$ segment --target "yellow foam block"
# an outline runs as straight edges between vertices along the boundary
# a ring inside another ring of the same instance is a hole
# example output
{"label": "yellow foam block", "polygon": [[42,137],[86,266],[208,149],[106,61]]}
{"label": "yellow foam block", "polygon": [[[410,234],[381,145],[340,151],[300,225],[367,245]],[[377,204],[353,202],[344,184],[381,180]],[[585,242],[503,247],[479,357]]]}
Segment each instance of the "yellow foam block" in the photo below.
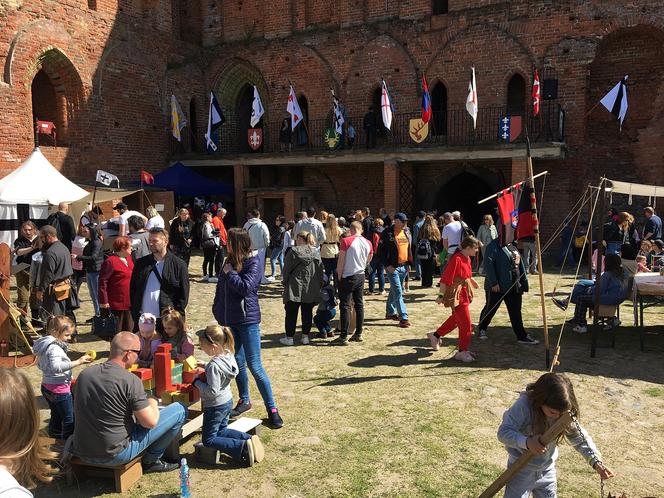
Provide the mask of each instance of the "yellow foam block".
{"label": "yellow foam block", "polygon": [[173,402],[172,395],[175,393],[171,392],[163,392],[161,396],[161,400],[163,405],[168,405],[172,403]]}
{"label": "yellow foam block", "polygon": [[193,356],[189,356],[182,362],[183,364],[183,371],[186,372],[192,371],[196,369],[197,367],[197,361],[195,357]]}
{"label": "yellow foam block", "polygon": [[144,389],[152,389],[155,387],[154,383],[154,379],[146,379],[148,380],[143,380],[143,383]]}
{"label": "yellow foam block", "polygon": [[139,367],[139,365],[138,364],[134,364],[129,367],[128,371],[131,372],[138,369]]}
{"label": "yellow foam block", "polygon": [[172,402],[179,402],[183,404],[188,405],[189,403],[189,393],[181,393],[177,391],[173,393],[171,393],[171,396]]}
{"label": "yellow foam block", "polygon": [[173,368],[175,364],[175,360],[171,360],[171,368]]}

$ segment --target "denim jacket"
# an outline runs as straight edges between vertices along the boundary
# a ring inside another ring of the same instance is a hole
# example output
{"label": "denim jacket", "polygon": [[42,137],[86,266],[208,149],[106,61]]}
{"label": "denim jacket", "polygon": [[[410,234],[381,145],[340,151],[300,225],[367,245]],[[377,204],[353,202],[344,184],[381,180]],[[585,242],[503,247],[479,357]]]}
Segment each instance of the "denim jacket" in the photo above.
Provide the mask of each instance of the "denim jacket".
{"label": "denim jacket", "polygon": [[[526,443],[528,437],[533,436],[532,425],[534,421],[534,416],[531,402],[524,391],[514,404],[504,413],[502,422],[498,430],[497,437],[499,441],[505,445],[511,462],[519,458],[527,450]],[[575,448],[591,466],[601,459],[601,455],[591,438],[582,427],[580,433],[573,424],[564,435],[571,446]],[[543,470],[553,465],[558,456],[557,443],[553,442],[547,446],[544,454],[533,457],[527,465]]]}
{"label": "denim jacket", "polygon": [[213,304],[213,313],[215,318],[220,325],[229,326],[244,325],[260,323],[261,317],[258,295],[258,290],[263,274],[258,256],[252,256],[243,261],[242,269],[239,273],[234,270],[220,273]]}

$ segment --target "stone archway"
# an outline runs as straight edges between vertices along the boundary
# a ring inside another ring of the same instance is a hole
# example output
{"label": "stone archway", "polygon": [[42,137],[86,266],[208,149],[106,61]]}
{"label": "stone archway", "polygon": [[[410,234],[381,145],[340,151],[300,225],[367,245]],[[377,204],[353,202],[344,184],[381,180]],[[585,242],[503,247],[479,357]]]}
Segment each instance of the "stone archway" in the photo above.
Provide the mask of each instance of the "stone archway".
{"label": "stone archway", "polygon": [[75,140],[74,135],[76,135],[75,124],[76,113],[81,107],[83,100],[83,86],[80,76],[71,62],[61,51],[55,48],[50,48],[41,54],[37,59],[33,68],[30,85],[31,93],[31,121],[34,125],[36,119],[54,122],[56,127],[58,145],[65,146],[71,141]]}

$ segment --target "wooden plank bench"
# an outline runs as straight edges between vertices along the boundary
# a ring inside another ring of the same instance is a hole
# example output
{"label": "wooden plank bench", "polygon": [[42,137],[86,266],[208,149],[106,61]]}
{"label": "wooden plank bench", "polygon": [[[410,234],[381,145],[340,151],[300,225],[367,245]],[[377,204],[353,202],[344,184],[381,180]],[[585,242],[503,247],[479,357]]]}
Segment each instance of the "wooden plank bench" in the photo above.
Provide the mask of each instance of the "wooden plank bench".
{"label": "wooden plank bench", "polygon": [[74,477],[78,479],[85,477],[98,477],[107,478],[112,477],[115,482],[115,488],[116,492],[123,493],[128,491],[140,478],[143,474],[141,462],[143,455],[139,455],[128,463],[114,466],[91,464],[83,461],[77,457],[72,457],[67,475],[67,483],[72,486]]}
{"label": "wooden plank bench", "polygon": [[[227,428],[254,435],[259,435],[262,427],[262,420],[246,417],[241,417],[227,426]],[[215,465],[220,463],[219,456],[219,451],[213,448],[205,447],[202,442],[199,442],[194,445],[195,451],[195,458],[197,462],[209,465]]]}

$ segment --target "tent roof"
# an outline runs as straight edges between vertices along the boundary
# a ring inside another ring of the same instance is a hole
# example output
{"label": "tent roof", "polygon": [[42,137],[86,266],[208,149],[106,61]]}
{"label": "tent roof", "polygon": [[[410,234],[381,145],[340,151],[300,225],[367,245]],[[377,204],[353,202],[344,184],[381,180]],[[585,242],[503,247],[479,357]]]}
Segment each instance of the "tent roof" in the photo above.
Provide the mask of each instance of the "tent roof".
{"label": "tent roof", "polygon": [[630,195],[634,195],[652,197],[664,197],[664,186],[650,185],[625,182],[617,181],[606,179],[612,188],[612,192]]}
{"label": "tent roof", "polygon": [[37,146],[28,158],[14,171],[0,180],[0,202],[16,204],[52,204],[56,205],[62,202],[71,202],[76,201],[86,196],[89,193],[69,180],[54,167],[50,163]]}
{"label": "tent roof", "polygon": [[121,199],[128,196],[140,191],[141,189],[130,190],[122,189],[101,189],[98,187],[95,195],[93,192],[86,192],[87,196],[81,199],[80,198],[80,202],[92,202],[94,194],[95,205],[96,204],[117,199]]}
{"label": "tent roof", "polygon": [[234,195],[234,190],[233,186],[223,182],[216,181],[199,174],[190,168],[178,162],[167,169],[154,176],[154,185],[168,190],[172,190],[176,195],[186,196],[207,195]]}

